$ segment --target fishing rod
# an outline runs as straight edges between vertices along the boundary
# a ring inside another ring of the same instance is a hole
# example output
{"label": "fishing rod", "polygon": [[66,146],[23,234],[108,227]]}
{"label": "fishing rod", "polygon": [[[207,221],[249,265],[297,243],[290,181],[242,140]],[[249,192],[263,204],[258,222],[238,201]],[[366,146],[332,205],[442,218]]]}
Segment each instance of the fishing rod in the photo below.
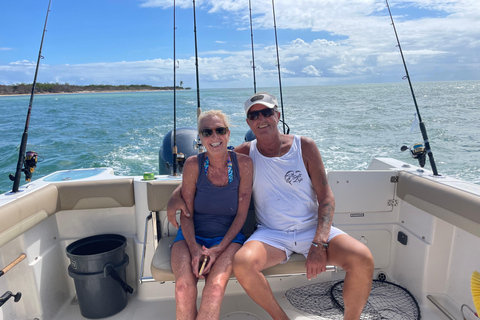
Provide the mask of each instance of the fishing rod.
{"label": "fishing rod", "polygon": [[256,85],[255,62],[254,48],[253,31],[252,14],[251,1],[251,0],[249,0],[250,21],[251,37],[252,58],[252,63],[253,77],[254,91],[254,95],[257,91],[256,89]]}
{"label": "fishing rod", "polygon": [[273,17],[274,25],[275,37],[276,47],[277,63],[279,82],[280,98],[281,104],[283,129],[283,133],[285,134],[286,130],[286,124],[284,120],[283,96],[282,94],[281,75],[280,68],[279,49],[277,36],[276,21],[275,9],[274,0],[272,0]]}
{"label": "fishing rod", "polygon": [[195,0],[193,0],[193,11],[194,27],[194,31],[195,51],[195,56],[196,76],[197,96],[197,120],[200,115],[201,113],[200,99],[199,78],[198,54],[197,36],[196,19],[196,9]]}
{"label": "fishing rod", "polygon": [[[25,173],[27,181],[30,181],[32,172],[35,168],[37,156],[35,152],[29,151],[28,162],[25,162],[25,153],[28,137],[28,131],[30,118],[33,102],[35,91],[36,83],[40,61],[44,57],[41,55],[43,44],[44,38],[46,30],[47,23],[50,10],[51,0],[49,0],[43,31],[40,46],[32,87],[28,110],[26,120],[25,127],[21,142],[18,161],[15,176],[10,175],[10,179],[12,179],[14,183],[13,184],[12,193],[18,193],[19,189],[21,174],[22,170]],[[28,165],[23,169],[23,168],[26,163]]]}
{"label": "fishing rod", "polygon": [[[439,176],[434,159],[433,153],[431,150],[425,126],[422,120],[416,99],[414,91],[408,71],[399,39],[394,22],[390,8],[387,0],[385,0],[388,9],[392,24],[396,39],[403,63],[405,69],[406,75],[403,79],[407,78],[409,85],[418,117],[419,123],[420,128],[424,142],[425,147],[425,151],[428,155],[430,163],[434,176]],[[403,152],[403,146],[402,149]]]}
{"label": "fishing rod", "polygon": [[176,45],[175,41],[176,37],[175,4],[175,0],[173,0],[173,64],[174,62],[173,68],[174,78],[173,76],[174,84],[174,119],[174,129],[173,136],[174,134],[173,140],[174,138],[172,150],[173,156],[173,176],[177,176],[177,155],[176,132],[176,71],[177,67],[176,54]]}
{"label": "fishing rod", "polygon": [[[195,0],[193,0],[193,9],[194,29],[195,51],[195,57],[196,75],[197,97],[197,121],[202,111],[200,103],[199,75],[198,51],[197,37],[196,16],[196,7]],[[200,138],[198,134],[197,137],[194,142],[194,148],[199,150],[199,153],[204,152],[205,150],[204,146],[203,146]]]}

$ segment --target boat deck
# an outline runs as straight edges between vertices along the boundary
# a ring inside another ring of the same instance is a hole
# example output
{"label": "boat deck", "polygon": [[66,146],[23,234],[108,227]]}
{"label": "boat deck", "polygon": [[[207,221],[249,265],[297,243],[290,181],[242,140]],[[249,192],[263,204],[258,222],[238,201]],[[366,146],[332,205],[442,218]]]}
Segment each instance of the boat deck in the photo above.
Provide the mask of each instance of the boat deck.
{"label": "boat deck", "polygon": [[[173,296],[174,288],[174,283],[167,283],[163,284],[155,283],[147,283],[140,286],[150,286],[149,290],[155,290],[162,291],[164,297],[158,297],[151,299],[146,299],[136,292],[128,297],[128,303],[124,310],[114,315],[103,319],[127,320],[136,319],[175,319],[175,300]],[[224,300],[222,304],[220,319],[239,320],[263,320],[272,319],[269,315],[249,298],[244,292],[236,280],[230,280]],[[341,319],[338,317],[322,317],[300,311],[290,304],[285,295],[286,290],[291,287],[299,287],[324,281],[326,279],[330,280],[336,277],[325,274],[312,281],[308,281],[304,275],[284,277],[278,277],[268,278],[277,300],[288,315],[290,319],[300,320],[313,319]],[[60,313],[52,320],[82,320],[86,319],[81,315],[76,295],[71,301],[60,310]],[[424,301],[417,301],[421,309],[421,319],[430,320],[447,319],[444,314],[429,301],[427,300],[425,295]],[[440,296],[439,300],[456,319],[461,319],[460,310],[460,306],[457,306],[451,301],[442,300]],[[199,283],[199,295],[202,288],[202,283]]]}

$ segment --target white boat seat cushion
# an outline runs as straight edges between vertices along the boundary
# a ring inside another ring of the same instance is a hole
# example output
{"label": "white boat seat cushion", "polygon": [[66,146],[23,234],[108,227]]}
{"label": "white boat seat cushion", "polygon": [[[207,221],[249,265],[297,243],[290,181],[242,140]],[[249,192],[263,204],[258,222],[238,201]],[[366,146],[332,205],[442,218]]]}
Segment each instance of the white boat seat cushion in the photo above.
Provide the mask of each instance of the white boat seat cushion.
{"label": "white boat seat cushion", "polygon": [[[152,276],[155,280],[160,282],[175,281],[175,278],[171,268],[170,253],[170,247],[176,236],[171,237],[164,237],[160,239],[151,264],[151,270]],[[264,270],[263,274],[267,276],[274,276],[298,274],[306,274],[305,263],[306,260],[302,254],[293,254],[288,262],[284,264],[280,264]],[[231,278],[234,278],[233,273]]]}

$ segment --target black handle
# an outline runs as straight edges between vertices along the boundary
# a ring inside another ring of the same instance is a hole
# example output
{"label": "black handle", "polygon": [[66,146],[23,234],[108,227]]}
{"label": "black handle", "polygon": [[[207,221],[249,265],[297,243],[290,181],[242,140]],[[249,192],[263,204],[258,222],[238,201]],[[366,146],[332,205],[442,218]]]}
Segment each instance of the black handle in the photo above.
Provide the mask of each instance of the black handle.
{"label": "black handle", "polygon": [[104,270],[104,275],[105,277],[110,275],[115,280],[120,284],[125,292],[132,294],[133,292],[133,288],[126,283],[117,273],[113,267],[110,263],[109,263],[105,265]]}

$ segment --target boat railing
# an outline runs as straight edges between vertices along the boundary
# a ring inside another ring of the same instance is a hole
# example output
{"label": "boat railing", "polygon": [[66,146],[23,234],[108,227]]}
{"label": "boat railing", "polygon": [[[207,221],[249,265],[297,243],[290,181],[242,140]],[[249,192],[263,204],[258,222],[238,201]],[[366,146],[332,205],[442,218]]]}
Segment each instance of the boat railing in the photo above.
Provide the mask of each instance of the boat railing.
{"label": "boat railing", "polygon": [[92,181],[83,181],[79,182],[75,181],[64,183],[50,183],[36,190],[33,190],[0,207],[0,218],[2,222],[0,226],[0,247],[38,224],[47,218],[61,211],[87,209],[115,208],[120,207],[132,207],[135,205],[134,196],[133,178],[126,178],[124,179],[115,179]]}

